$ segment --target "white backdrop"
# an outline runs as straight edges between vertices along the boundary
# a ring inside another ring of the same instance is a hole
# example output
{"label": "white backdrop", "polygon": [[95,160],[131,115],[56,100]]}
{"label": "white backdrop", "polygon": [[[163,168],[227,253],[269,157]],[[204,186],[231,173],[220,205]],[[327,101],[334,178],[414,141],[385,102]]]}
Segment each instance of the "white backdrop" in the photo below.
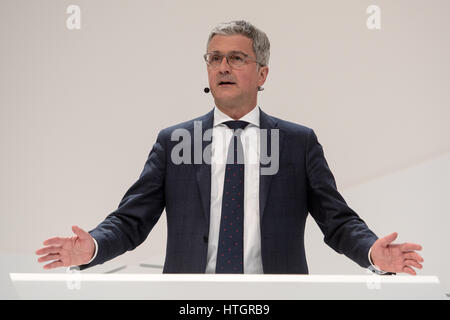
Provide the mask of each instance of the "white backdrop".
{"label": "white backdrop", "polygon": [[[424,268],[419,275],[437,274],[450,292],[450,263],[448,227],[450,223],[448,197],[450,189],[450,125],[450,72],[449,1],[444,1],[246,1],[47,1],[1,0],[0,5],[0,177],[0,252],[32,254],[50,235],[71,235],[71,225],[77,224],[89,231],[115,209],[127,189],[138,177],[159,130],[206,113],[213,107],[212,96],[202,93],[207,81],[206,68],[202,59],[209,31],[220,22],[245,18],[267,33],[272,45],[268,79],[257,103],[269,114],[311,127],[317,133],[340,190],[347,201],[380,237],[397,230],[401,240],[423,244]],[[309,218],[307,226],[307,254],[311,273],[366,273],[354,263],[324,245],[318,226]],[[164,214],[147,240],[139,248],[116,259],[123,264],[164,259],[166,228]],[[373,3],[381,8],[381,30],[368,30],[366,8]],[[81,8],[81,29],[68,30],[66,8],[73,3]]]}

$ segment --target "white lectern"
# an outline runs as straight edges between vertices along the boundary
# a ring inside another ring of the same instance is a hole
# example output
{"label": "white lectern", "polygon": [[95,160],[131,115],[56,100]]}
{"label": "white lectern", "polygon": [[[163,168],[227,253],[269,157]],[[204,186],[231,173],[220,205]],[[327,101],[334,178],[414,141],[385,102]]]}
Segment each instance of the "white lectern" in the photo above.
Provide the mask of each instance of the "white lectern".
{"label": "white lectern", "polygon": [[355,276],[347,275],[232,275],[190,274],[100,274],[78,273],[67,274],[19,273],[10,273],[10,277],[20,299],[129,299],[212,300],[264,300],[337,299],[355,299],[359,300],[372,299],[447,299],[436,276],[390,276],[368,275]]}

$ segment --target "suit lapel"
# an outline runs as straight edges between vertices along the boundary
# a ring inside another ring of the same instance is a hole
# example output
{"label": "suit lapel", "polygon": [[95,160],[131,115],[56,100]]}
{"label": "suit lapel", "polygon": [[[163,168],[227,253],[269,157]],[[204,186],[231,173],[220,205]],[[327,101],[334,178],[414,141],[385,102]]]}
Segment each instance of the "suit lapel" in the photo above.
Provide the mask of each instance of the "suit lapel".
{"label": "suit lapel", "polygon": [[[259,204],[260,220],[261,222],[264,214],[271,183],[273,175],[261,175],[261,168],[266,167],[270,167],[271,164],[261,164],[260,160],[260,176],[259,199]],[[266,132],[262,131],[261,134],[266,134],[268,147],[267,148],[267,153],[271,153],[271,142],[270,129],[279,129],[276,119],[270,116],[265,113],[260,109],[260,129],[266,129]],[[284,143],[284,134],[282,130],[279,130],[279,155],[281,156]],[[260,156],[261,154],[261,146],[260,144]],[[279,160],[280,166],[281,164]]]}
{"label": "suit lapel", "polygon": [[[208,145],[212,143],[212,140],[208,141],[202,141],[202,159],[200,164],[195,164],[193,160],[196,173],[196,177],[200,193],[205,220],[207,221],[207,225],[209,225],[210,212],[211,184],[211,164],[205,163],[203,156],[203,152]],[[196,121],[201,121],[202,126],[201,130],[202,134],[200,138],[203,138],[204,134],[207,129],[212,129],[213,124],[214,109]],[[194,158],[194,144],[192,144],[192,161]],[[190,136],[194,138],[194,126]],[[211,154],[209,154],[209,159],[211,159]],[[211,149],[209,149],[209,153],[211,153]]]}

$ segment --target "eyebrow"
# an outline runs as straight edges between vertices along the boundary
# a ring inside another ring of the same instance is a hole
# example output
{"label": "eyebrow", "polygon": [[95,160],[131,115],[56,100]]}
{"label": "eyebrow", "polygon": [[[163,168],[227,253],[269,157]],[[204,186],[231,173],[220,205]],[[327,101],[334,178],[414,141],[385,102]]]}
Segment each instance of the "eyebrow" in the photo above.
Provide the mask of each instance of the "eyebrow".
{"label": "eyebrow", "polygon": [[[249,55],[241,51],[233,50],[228,53],[239,53],[249,56]],[[212,51],[210,53],[220,54],[224,54],[220,51],[216,50]]]}

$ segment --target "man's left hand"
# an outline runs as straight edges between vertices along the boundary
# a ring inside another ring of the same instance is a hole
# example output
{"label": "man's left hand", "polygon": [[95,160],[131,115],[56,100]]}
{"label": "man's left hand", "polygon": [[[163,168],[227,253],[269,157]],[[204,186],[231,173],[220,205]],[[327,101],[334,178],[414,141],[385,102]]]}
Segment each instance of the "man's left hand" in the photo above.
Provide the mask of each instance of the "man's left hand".
{"label": "man's left hand", "polygon": [[412,267],[422,269],[422,264],[424,260],[415,250],[419,251],[423,248],[420,245],[412,243],[393,244],[392,242],[397,238],[398,234],[395,232],[385,237],[378,239],[371,248],[371,257],[373,264],[383,271],[399,273],[408,273],[412,275],[416,275],[415,271]]}

